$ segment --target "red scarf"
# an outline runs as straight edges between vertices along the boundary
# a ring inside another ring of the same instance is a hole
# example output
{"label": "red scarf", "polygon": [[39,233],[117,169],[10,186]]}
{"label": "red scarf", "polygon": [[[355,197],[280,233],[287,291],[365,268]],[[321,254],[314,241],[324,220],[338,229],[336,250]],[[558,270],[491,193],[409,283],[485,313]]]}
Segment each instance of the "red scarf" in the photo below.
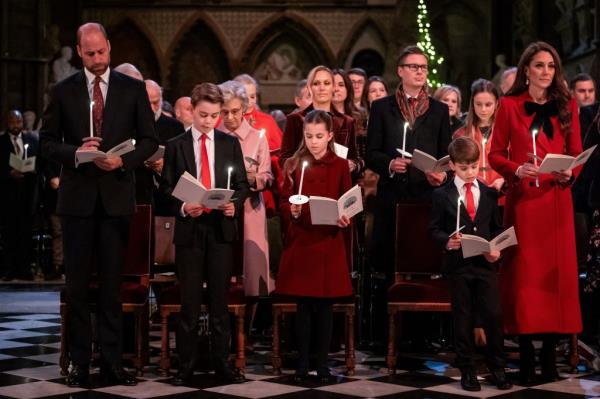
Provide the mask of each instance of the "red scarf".
{"label": "red scarf", "polygon": [[429,109],[429,97],[424,86],[421,90],[416,98],[408,98],[403,90],[401,83],[396,90],[396,100],[402,115],[405,121],[408,122],[410,128],[412,129],[417,118],[424,114]]}

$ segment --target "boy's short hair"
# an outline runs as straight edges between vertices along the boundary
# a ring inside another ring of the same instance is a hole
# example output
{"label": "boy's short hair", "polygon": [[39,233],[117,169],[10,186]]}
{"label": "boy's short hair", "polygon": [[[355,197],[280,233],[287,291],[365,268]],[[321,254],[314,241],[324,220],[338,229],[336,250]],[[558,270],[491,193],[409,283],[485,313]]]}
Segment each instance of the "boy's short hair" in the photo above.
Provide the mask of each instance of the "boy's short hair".
{"label": "boy's short hair", "polygon": [[206,101],[213,104],[217,104],[224,105],[224,100],[222,92],[218,86],[212,83],[205,82],[197,85],[193,89],[191,95],[191,105],[195,108],[198,103],[202,101]]}
{"label": "boy's short hair", "polygon": [[464,163],[468,164],[479,161],[480,153],[479,147],[477,143],[471,138],[463,136],[453,140],[448,147],[448,153],[452,162],[456,164],[457,163]]}

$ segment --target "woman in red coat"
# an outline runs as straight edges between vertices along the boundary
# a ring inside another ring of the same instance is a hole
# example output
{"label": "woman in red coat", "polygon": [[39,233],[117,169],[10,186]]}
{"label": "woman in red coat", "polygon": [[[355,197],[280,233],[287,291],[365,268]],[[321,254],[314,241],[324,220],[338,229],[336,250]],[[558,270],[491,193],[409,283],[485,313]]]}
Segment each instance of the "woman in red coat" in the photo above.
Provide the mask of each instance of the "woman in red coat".
{"label": "woman in red coat", "polygon": [[564,83],[561,61],[554,48],[542,41],[530,44],[521,57],[514,86],[501,100],[495,123],[489,159],[492,168],[502,175],[507,183],[504,226],[514,225],[519,245],[506,251],[499,282],[505,333],[519,336],[521,360],[520,371],[521,382],[528,383],[535,379],[534,350],[531,340],[534,334],[544,340],[540,358],[543,379],[548,381],[556,380],[555,350],[557,334],[570,334],[580,332],[582,327],[578,291],[578,283],[572,203],[570,186],[575,175],[570,171],[552,174],[538,174],[538,162],[532,161],[534,152],[541,160],[549,153],[576,155],[581,152],[580,132],[577,105],[570,95]]}
{"label": "woman in red coat", "polygon": [[337,226],[321,225],[312,225],[309,205],[291,205],[288,198],[298,193],[301,178],[302,162],[309,161],[304,173],[302,194],[322,196],[337,199],[352,187],[347,161],[335,155],[333,145],[332,119],[326,111],[314,110],[306,115],[304,122],[304,139],[299,149],[284,165],[284,179],[280,207],[283,228],[285,233],[284,247],[276,283],[276,293],[297,297],[297,314],[296,329],[300,358],[297,366],[296,379],[300,381],[307,377],[309,365],[309,349],[311,325],[311,313],[316,313],[313,326],[318,329],[317,352],[317,373],[321,380],[326,381],[331,377],[326,362],[331,338],[333,299],[352,294],[343,230],[350,225],[349,219],[343,215],[338,221]]}

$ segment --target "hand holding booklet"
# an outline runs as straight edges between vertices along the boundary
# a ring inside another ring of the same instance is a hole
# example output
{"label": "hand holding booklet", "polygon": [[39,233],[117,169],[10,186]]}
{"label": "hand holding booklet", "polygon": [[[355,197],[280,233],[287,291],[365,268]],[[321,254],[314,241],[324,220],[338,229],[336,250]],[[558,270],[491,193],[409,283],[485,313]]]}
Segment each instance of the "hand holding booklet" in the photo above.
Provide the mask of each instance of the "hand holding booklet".
{"label": "hand holding booklet", "polygon": [[500,251],[510,246],[517,245],[518,243],[513,225],[492,240],[488,242],[488,241],[481,237],[473,235],[463,234],[461,238],[461,245],[463,257],[466,258],[481,255],[484,253],[497,250]]}
{"label": "hand holding booklet", "polygon": [[350,218],[363,211],[362,195],[360,186],[355,185],[337,200],[320,196],[309,196],[309,202],[311,217],[311,221],[313,225],[336,225],[341,216],[344,215]]}
{"label": "hand holding booklet", "polygon": [[14,153],[10,153],[9,162],[9,166],[14,169],[22,173],[35,172],[36,157],[35,156],[24,159]]}
{"label": "hand holding booklet", "polygon": [[206,189],[196,178],[186,171],[179,179],[174,190],[173,189],[172,195],[182,201],[188,203],[196,203],[208,208],[215,209],[222,205],[227,204],[230,200],[235,190],[231,190],[219,188]]}
{"label": "hand holding booklet", "polygon": [[586,162],[598,145],[594,145],[575,157],[563,154],[547,154],[539,166],[538,173],[548,173],[565,171],[570,170]]}
{"label": "hand holding booklet", "polygon": [[105,153],[105,152],[98,150],[93,150],[87,151],[77,150],[76,155],[77,163],[80,164],[85,163],[92,162],[96,159],[101,158],[107,158],[113,156],[120,156],[135,150],[135,145],[133,139],[129,139],[114,147]]}
{"label": "hand holding booklet", "polygon": [[444,172],[450,170],[450,166],[449,165],[450,159],[449,155],[445,156],[438,160],[432,156],[420,150],[415,149],[412,154],[397,148],[398,153],[408,158],[412,158],[411,166],[412,166],[424,172]]}

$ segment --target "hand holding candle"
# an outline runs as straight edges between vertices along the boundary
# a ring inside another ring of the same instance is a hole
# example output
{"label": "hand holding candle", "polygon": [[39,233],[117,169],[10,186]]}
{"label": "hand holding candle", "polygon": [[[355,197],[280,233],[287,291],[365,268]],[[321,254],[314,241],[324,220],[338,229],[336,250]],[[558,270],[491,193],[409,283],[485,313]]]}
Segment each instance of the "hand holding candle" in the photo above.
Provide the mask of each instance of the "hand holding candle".
{"label": "hand holding candle", "polygon": [[233,168],[234,167],[228,167],[228,172],[227,185],[227,189],[230,190],[231,179],[231,175]]}

